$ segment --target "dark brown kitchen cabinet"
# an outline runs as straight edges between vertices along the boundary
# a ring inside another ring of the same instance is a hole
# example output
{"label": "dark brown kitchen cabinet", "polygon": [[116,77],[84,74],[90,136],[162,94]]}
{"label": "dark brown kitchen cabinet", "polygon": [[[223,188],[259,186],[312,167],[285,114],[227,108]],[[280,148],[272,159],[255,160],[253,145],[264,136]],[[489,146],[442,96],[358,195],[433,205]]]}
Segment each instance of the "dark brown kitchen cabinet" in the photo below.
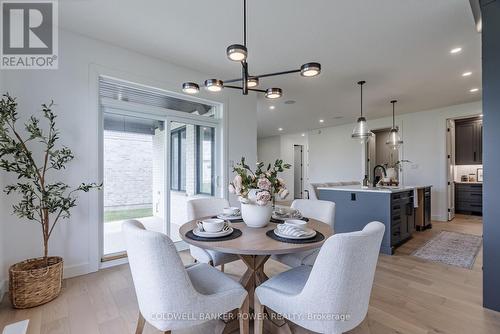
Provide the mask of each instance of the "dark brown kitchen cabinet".
{"label": "dark brown kitchen cabinet", "polygon": [[482,189],[483,187],[481,183],[455,183],[455,208],[457,213],[464,213],[469,214],[473,213],[478,214],[482,214]]}
{"label": "dark brown kitchen cabinet", "polygon": [[461,165],[482,164],[482,119],[478,118],[458,120],[455,123],[456,153],[456,164]]}

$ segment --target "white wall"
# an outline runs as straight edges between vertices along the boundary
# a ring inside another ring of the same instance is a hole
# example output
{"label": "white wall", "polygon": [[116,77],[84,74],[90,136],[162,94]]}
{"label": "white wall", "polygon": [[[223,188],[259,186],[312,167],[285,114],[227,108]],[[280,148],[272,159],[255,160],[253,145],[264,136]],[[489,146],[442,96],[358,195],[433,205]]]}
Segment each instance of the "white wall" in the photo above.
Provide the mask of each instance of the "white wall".
{"label": "white wall", "polygon": [[[413,162],[404,168],[404,181],[406,185],[433,185],[432,198],[432,211],[433,219],[446,220],[447,215],[446,180],[446,119],[481,114],[481,102],[475,102],[426,111],[406,114],[398,116],[396,122],[400,127],[402,138],[404,142],[401,154],[403,158]],[[353,124],[309,131],[309,174],[310,182],[330,182],[363,179],[363,146],[358,142],[350,138]],[[391,117],[371,120],[368,113],[368,124],[373,129],[379,129],[391,126]]]}
{"label": "white wall", "polygon": [[303,137],[301,133],[295,134],[288,134],[280,136],[276,136],[261,138],[258,139],[258,143],[257,150],[258,160],[267,163],[272,163],[278,158],[283,159],[285,163],[291,164],[293,166],[288,170],[284,170],[286,171],[279,176],[284,179],[290,194],[287,200],[292,200],[294,195],[294,169],[297,168],[293,165],[294,161],[294,145],[304,145],[303,188],[306,191],[308,182],[307,171],[307,163],[308,140],[307,135]]}
{"label": "white wall", "polygon": [[[0,276],[0,302],[3,296],[7,289],[7,279],[6,281],[7,276],[5,272],[4,268],[6,268],[4,252],[5,244],[3,240],[5,231],[5,225],[3,221],[0,221],[0,271],[1,269]],[[6,201],[0,199],[0,213],[4,214],[4,213],[8,212]],[[0,190],[4,191],[3,190],[5,185],[3,175],[0,178]],[[0,87],[1,89],[1,82]]]}
{"label": "white wall", "polygon": [[[7,287],[6,274],[4,268],[6,268],[4,252],[5,244],[3,241],[3,238],[5,229],[5,225],[3,221],[0,221],[0,302],[3,296],[6,291]],[[8,209],[6,201],[0,198],[0,213],[6,213]],[[5,91],[4,82],[3,78],[2,71],[0,71],[0,95],[3,95]],[[3,191],[5,184],[4,179],[4,175],[0,173],[0,191],[4,192]]]}
{"label": "white wall", "polygon": [[[111,72],[120,78],[180,93],[180,85],[185,81],[201,81],[208,76],[149,57],[65,31],[60,31],[59,70],[44,70],[2,71],[3,81],[7,86],[2,88],[18,98],[20,116],[25,118],[40,109],[40,104],[54,99],[56,103],[57,123],[61,131],[62,142],[72,148],[76,158],[69,168],[60,174],[60,180],[76,185],[83,181],[99,181],[98,147],[99,149],[97,102],[94,98],[97,87],[95,72]],[[62,255],[65,260],[65,275],[72,276],[98,270],[99,260],[99,204],[97,192],[80,195],[77,206],[72,212],[72,218],[59,226],[55,231],[50,244],[50,254]],[[228,90],[221,95],[210,95],[202,91],[202,97],[225,103],[224,108],[227,118],[228,160],[237,160],[244,155],[253,164],[256,160],[256,99],[255,95],[243,96],[239,92]],[[0,216],[0,221],[5,233],[1,233],[1,243],[8,252],[4,254],[5,260],[0,270],[0,279],[6,277],[7,265],[42,254],[42,245],[39,227],[33,223],[20,221],[4,209],[4,205],[9,207],[14,200],[1,193],[2,210]],[[12,177],[2,173],[2,177],[12,181]]]}
{"label": "white wall", "polygon": [[273,163],[276,159],[281,157],[281,136],[271,136],[273,137],[259,138],[257,142],[257,156],[259,161],[266,163]]}

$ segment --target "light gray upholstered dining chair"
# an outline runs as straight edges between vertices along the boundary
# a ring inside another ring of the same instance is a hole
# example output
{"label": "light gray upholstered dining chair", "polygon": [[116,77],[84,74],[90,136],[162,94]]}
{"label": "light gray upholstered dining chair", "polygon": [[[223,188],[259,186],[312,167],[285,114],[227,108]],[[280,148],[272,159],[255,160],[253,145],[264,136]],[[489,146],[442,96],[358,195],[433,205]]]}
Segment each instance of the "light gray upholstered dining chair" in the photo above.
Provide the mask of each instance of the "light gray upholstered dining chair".
{"label": "light gray upholstered dining chair", "polygon": [[[187,218],[189,221],[205,217],[214,216],[222,213],[224,208],[230,206],[228,200],[220,198],[208,197],[201,198],[190,199],[187,203]],[[190,245],[190,252],[192,257],[197,261],[203,263],[207,263],[213,266],[221,265],[221,270],[224,271],[224,264],[235,261],[239,259],[238,255],[225,253],[216,251],[203,249],[202,248]]]}
{"label": "light gray upholstered dining chair", "polygon": [[[335,216],[335,203],[330,201],[301,199],[297,199],[292,202],[291,207],[300,211],[303,216],[317,220],[330,225],[334,230]],[[313,265],[319,252],[319,249],[312,250],[296,253],[273,255],[272,258],[291,267],[296,267],[302,265]]]}
{"label": "light gray upholstered dining chair", "polygon": [[346,332],[358,326],[366,316],[380,248],[385,229],[384,223],[376,222],[371,222],[361,231],[332,235],[323,245],[313,267],[307,266],[300,266],[278,274],[255,289],[254,308],[256,315],[255,334],[262,334],[262,315],[265,306],[282,315],[287,319],[309,330],[320,333],[329,333],[338,334]]}
{"label": "light gray upholstered dining chair", "polygon": [[142,333],[146,321],[157,329],[166,333],[172,331],[197,325],[209,320],[207,315],[225,314],[236,309],[247,316],[240,316],[240,333],[248,333],[248,306],[249,301],[247,292],[241,285],[218,270],[206,264],[198,264],[185,268],[173,242],[164,234],[157,232],[145,230],[143,225],[135,220],[130,220],[123,223],[122,227],[126,240],[128,258],[140,311],[136,334]]}

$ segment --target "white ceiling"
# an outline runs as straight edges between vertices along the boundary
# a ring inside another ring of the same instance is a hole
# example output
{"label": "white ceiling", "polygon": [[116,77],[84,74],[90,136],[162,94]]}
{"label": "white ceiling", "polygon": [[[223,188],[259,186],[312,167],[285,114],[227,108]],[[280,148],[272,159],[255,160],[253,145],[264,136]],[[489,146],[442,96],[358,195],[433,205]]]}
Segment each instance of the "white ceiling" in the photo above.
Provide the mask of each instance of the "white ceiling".
{"label": "white ceiling", "polygon": [[[258,106],[258,128],[260,137],[279,134],[278,127],[284,128],[283,133],[299,132],[321,127],[354,122],[359,112],[359,89],[356,82],[365,79],[365,109],[368,119],[391,115],[390,99],[398,98],[397,113],[405,113],[479,100],[481,93],[471,94],[468,89],[481,85],[480,35],[476,32],[468,0],[252,0],[248,0],[248,60],[251,75],[297,68],[305,62],[319,61],[323,68],[322,74],[315,78],[304,78],[296,74],[261,80],[261,87],[281,87],[284,91],[284,97],[272,103],[260,96]],[[72,31],[207,73],[214,77],[225,79],[237,77],[240,73],[240,66],[226,59],[225,50],[228,45],[242,42],[242,1],[234,0],[147,0],[66,0],[60,2],[60,25]],[[449,50],[457,46],[464,48],[460,54],[450,55]],[[472,71],[472,76],[464,78],[460,75],[466,71]],[[294,105],[283,104],[287,100],[296,100]],[[269,110],[269,104],[275,104],[276,110]],[[318,119],[326,120],[320,125]]]}

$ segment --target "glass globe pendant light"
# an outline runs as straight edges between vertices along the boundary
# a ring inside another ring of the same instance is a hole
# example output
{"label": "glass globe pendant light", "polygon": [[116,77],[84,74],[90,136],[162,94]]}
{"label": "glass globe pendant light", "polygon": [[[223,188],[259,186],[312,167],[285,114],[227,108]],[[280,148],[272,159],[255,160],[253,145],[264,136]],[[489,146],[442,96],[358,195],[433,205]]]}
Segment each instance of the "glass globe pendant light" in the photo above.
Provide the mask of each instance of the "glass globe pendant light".
{"label": "glass globe pendant light", "polygon": [[397,100],[393,100],[391,101],[393,112],[393,122],[388,139],[385,143],[390,146],[393,150],[397,150],[402,143],[403,145],[403,142],[400,137],[399,134],[398,129],[395,125],[395,105],[397,102]]}
{"label": "glass globe pendant light", "polygon": [[363,81],[359,81],[357,85],[360,85],[361,97],[361,101],[360,116],[357,121],[357,123],[353,131],[351,136],[352,138],[357,140],[361,140],[361,143],[363,143],[370,138],[373,134],[368,127],[366,119],[363,115],[363,85],[367,82]]}

